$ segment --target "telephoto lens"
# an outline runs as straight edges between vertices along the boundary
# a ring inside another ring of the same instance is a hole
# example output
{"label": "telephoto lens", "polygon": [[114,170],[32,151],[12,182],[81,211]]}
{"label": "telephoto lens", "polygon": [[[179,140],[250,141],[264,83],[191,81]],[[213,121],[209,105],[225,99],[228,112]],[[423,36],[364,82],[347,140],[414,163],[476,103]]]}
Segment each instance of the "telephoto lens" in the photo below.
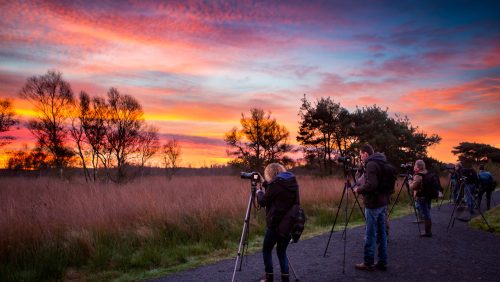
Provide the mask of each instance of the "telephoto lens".
{"label": "telephoto lens", "polygon": [[260,177],[258,173],[256,172],[241,172],[240,175],[241,178],[244,179],[248,179],[256,181],[258,181]]}

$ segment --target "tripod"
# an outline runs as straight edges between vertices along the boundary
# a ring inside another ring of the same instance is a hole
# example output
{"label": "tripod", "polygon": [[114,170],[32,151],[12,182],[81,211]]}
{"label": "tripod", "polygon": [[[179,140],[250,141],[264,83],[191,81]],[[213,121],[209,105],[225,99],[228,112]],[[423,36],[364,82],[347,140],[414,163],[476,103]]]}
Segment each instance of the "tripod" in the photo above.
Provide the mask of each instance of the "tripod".
{"label": "tripod", "polygon": [[251,183],[251,193],[249,198],[245,216],[244,223],[238,249],[237,257],[236,257],[234,269],[231,282],[234,282],[235,280],[236,271],[238,267],[238,262],[240,262],[239,267],[240,272],[242,268],[243,257],[245,252],[245,246],[248,252],[248,237],[250,229],[250,217],[251,213],[252,205],[255,206],[255,198],[258,179],[252,178]]}
{"label": "tripod", "polygon": [[456,189],[454,187],[452,188],[452,183],[451,176],[448,183],[448,184],[444,190],[443,193],[443,197],[441,199],[440,203],[438,207],[438,209],[439,211],[443,203],[446,196],[447,191],[448,192],[450,193],[450,197],[449,198],[451,202],[453,191],[451,190]]}
{"label": "tripod", "polygon": [[411,206],[413,207],[414,213],[416,220],[419,233],[420,235],[421,231],[420,226],[420,222],[415,205],[415,200],[412,193],[411,193],[409,185],[409,180],[411,176],[411,175],[408,171],[404,176],[404,180],[400,187],[399,191],[395,200],[388,214],[388,218],[390,218],[391,213],[398,201],[400,196],[404,186],[405,187],[409,198],[411,202]]}
{"label": "tripod", "polygon": [[477,202],[476,201],[471,193],[470,189],[465,189],[465,178],[460,178],[461,182],[459,188],[460,189],[459,194],[459,198],[455,203],[450,219],[449,223],[447,227],[447,231],[449,230],[450,226],[453,227],[455,222],[456,217],[455,213],[457,209],[458,206],[465,203],[464,200],[467,197],[472,200],[473,205],[473,209],[476,208],[479,212],[483,220],[488,227],[490,232],[494,230],[489,224],[481,211],[480,207],[477,206]]}
{"label": "tripod", "polygon": [[[349,180],[349,175],[348,171],[349,171],[348,161],[344,161],[344,176],[345,180],[342,194],[341,199],[338,205],[337,211],[335,217],[325,249],[324,254],[325,258],[338,217],[340,211],[344,202],[345,221],[343,235],[344,244],[343,265],[343,269],[342,273],[345,273],[345,261],[346,249],[347,231],[347,227],[351,216],[355,208],[356,203],[357,204],[366,222],[366,219],[363,210],[358,200],[358,195],[355,194]],[[349,190],[353,195],[355,202],[352,207],[348,217],[349,201]]]}

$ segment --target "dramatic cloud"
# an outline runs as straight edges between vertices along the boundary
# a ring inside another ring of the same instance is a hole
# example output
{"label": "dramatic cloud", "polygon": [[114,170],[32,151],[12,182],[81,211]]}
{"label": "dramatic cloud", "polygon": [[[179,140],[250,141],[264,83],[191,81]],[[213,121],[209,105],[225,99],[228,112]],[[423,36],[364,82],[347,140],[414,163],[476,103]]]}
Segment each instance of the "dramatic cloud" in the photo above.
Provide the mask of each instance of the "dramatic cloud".
{"label": "dramatic cloud", "polygon": [[[222,140],[224,133],[234,126],[238,126],[241,113],[248,113],[250,108],[259,107],[267,110],[291,131],[291,141],[295,140],[301,98],[306,94],[312,99],[329,96],[347,108],[376,104],[394,113],[409,115],[413,123],[430,133],[438,133],[444,141],[430,152],[443,161],[455,158],[449,152],[453,142],[476,140],[498,146],[498,127],[494,125],[487,130],[476,130],[472,137],[468,132],[479,122],[496,122],[499,116],[500,44],[499,1],[468,2],[432,1],[384,1],[363,3],[343,1],[292,1],[280,2],[258,1],[40,1],[0,1],[0,97],[13,98],[17,113],[24,119],[33,115],[30,105],[18,98],[18,93],[28,77],[43,74],[50,69],[60,70],[76,94],[83,90],[93,95],[105,96],[111,86],[135,97],[142,103],[148,121],[158,126],[164,136],[177,136],[186,148],[187,159],[194,165],[201,165],[201,160],[224,162],[227,158]],[[29,135],[24,132],[13,146],[30,141]]]}

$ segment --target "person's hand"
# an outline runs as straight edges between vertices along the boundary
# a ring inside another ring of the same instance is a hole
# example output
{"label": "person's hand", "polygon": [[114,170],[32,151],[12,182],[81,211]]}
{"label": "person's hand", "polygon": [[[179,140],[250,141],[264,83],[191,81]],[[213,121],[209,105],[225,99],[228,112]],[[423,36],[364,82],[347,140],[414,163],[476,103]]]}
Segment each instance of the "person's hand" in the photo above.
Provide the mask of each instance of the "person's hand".
{"label": "person's hand", "polygon": [[259,173],[258,172],[256,173],[260,176],[259,177],[261,183],[265,181],[264,177]]}
{"label": "person's hand", "polygon": [[257,189],[256,193],[259,194],[259,193],[263,193],[265,192],[261,189]]}
{"label": "person's hand", "polygon": [[354,186],[353,190],[355,194],[356,193],[357,195],[358,191],[358,188],[359,190],[358,186]]}

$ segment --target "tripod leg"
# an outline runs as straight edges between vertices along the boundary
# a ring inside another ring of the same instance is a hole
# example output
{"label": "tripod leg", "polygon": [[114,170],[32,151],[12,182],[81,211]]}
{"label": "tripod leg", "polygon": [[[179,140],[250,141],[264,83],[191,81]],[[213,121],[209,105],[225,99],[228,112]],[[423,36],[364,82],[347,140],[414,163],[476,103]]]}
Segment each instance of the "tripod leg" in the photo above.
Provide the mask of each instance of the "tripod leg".
{"label": "tripod leg", "polygon": [[346,189],[347,187],[345,183],[344,186],[340,202],[338,206],[334,221],[330,232],[329,238],[326,245],[324,253],[324,257],[326,257],[326,255],[331,239],[332,235],[334,231],[334,228],[336,224],[339,212],[341,208],[344,198],[346,191]]}
{"label": "tripod leg", "polygon": [[[453,209],[452,214],[451,214],[449,223],[447,227],[447,233],[451,224],[452,228],[454,226],[455,218],[455,212],[457,208],[462,201],[461,199],[460,201],[456,201]],[[462,184],[460,187],[461,191],[463,189],[463,188]],[[459,191],[460,194],[462,192],[460,191]]]}
{"label": "tripod leg", "polygon": [[417,222],[417,226],[419,234],[421,233],[420,222],[420,221],[415,204],[416,203],[415,199],[412,194],[410,190],[408,183],[406,178],[404,185],[406,186],[408,195],[412,205],[414,212],[415,217]]}
{"label": "tripod leg", "polygon": [[[345,266],[346,248],[347,234],[348,216],[349,198],[349,194],[347,191],[345,207],[344,209],[345,211],[345,216],[344,235],[344,239],[343,237],[344,242],[343,263],[343,268],[342,273],[345,274]],[[346,184],[347,186],[347,183]]]}
{"label": "tripod leg", "polygon": [[241,271],[242,267],[243,259],[244,261],[245,254],[248,254],[249,238],[249,226],[250,226],[249,222],[247,222],[246,227],[245,237],[243,241],[242,252],[241,258],[240,260],[239,271]]}
{"label": "tripod leg", "polygon": [[443,193],[443,197],[441,199],[440,203],[438,207],[438,209],[439,211],[441,207],[446,196],[446,193],[449,192],[451,196],[451,178],[446,188]]}
{"label": "tripod leg", "polygon": [[475,205],[481,216],[483,220],[488,227],[490,232],[494,230],[489,224],[481,210],[479,206],[478,208],[478,204],[479,203],[475,202]]}
{"label": "tripod leg", "polygon": [[405,180],[401,186],[396,198],[390,210],[389,209],[388,218],[389,218],[393,210],[399,199],[401,193],[403,189],[403,186],[406,180],[406,177]]}
{"label": "tripod leg", "polygon": [[[361,210],[360,204],[355,202],[352,207],[348,218],[347,217],[347,222],[350,222],[350,219],[355,209],[355,207],[357,204],[359,208],[360,207]],[[344,231],[342,235],[342,238],[346,237],[345,236],[345,228]],[[365,222],[366,220],[364,213],[362,213],[364,218],[365,218]],[[352,192],[355,197],[357,195],[353,192]]]}
{"label": "tripod leg", "polygon": [[359,208],[361,212],[361,214],[362,214],[365,221],[366,223],[366,218],[362,208],[358,200],[359,195],[354,193],[352,190],[351,191],[354,195],[355,202]]}
{"label": "tripod leg", "polygon": [[[248,235],[249,229],[249,224],[251,211],[251,207],[253,202],[253,194],[251,194],[248,203],[245,218],[239,245],[238,250],[237,257],[236,257],[234,269],[231,282],[234,282],[236,273],[238,266],[238,262],[240,259],[242,255],[242,251],[244,251],[244,242],[246,239]],[[240,269],[239,269],[241,272],[241,262],[240,265]]]}
{"label": "tripod leg", "polygon": [[[350,222],[350,219],[354,211],[356,203],[354,203],[349,214],[349,217],[347,218],[347,222]],[[345,228],[342,235],[342,238],[345,238],[346,230]]]}
{"label": "tripod leg", "polygon": [[296,273],[288,256],[288,253],[287,256],[288,263],[293,275],[294,275],[295,279],[295,281],[299,281],[299,278]]}

